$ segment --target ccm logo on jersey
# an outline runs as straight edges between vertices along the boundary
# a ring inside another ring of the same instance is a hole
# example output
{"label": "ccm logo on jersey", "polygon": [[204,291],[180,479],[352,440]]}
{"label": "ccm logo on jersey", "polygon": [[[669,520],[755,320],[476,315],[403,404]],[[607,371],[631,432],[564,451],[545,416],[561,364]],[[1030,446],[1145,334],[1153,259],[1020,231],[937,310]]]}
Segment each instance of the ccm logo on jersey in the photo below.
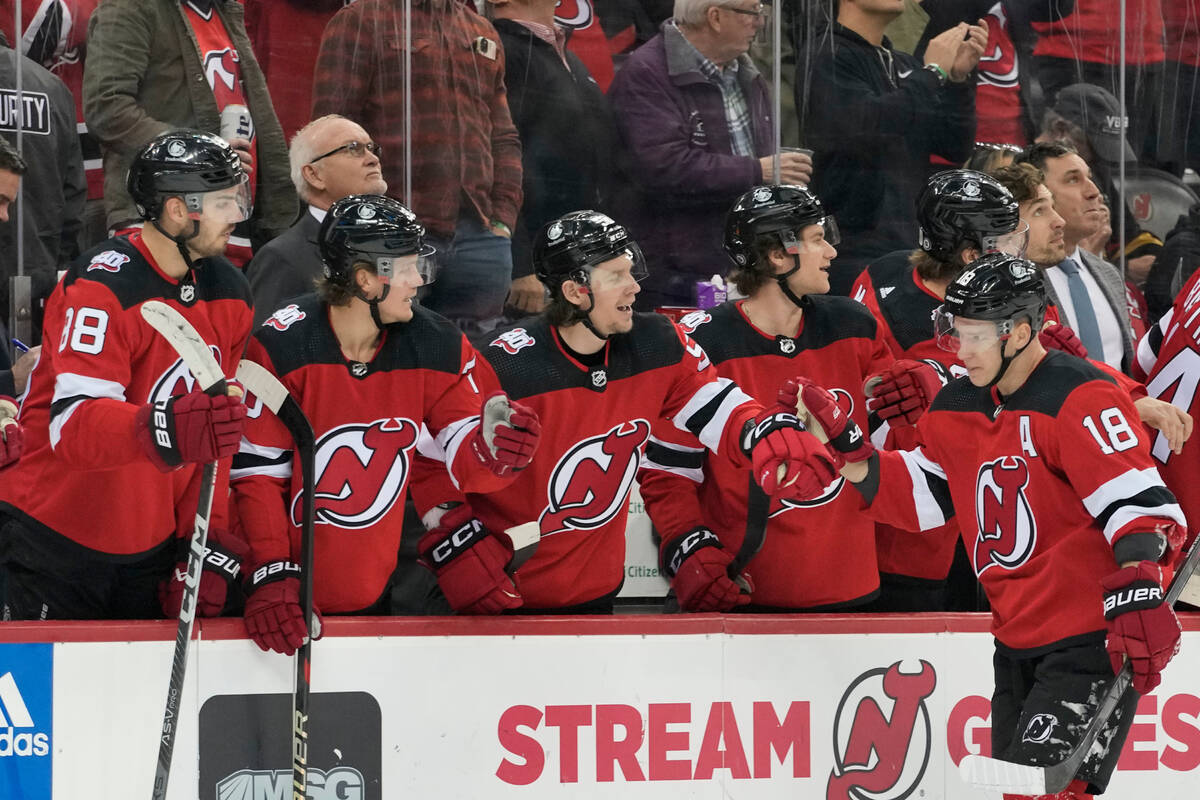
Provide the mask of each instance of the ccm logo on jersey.
{"label": "ccm logo on jersey", "polygon": [[297,304],[290,304],[273,313],[263,324],[279,331],[285,331],[292,325],[306,318],[306,313],[300,310]]}
{"label": "ccm logo on jersey", "polygon": [[113,273],[117,273],[123,265],[130,261],[129,256],[114,250],[109,250],[96,255],[92,260],[86,269],[87,273],[96,270],[102,270]]}
{"label": "ccm logo on jersey", "polygon": [[533,337],[528,334],[524,328],[516,328],[503,333],[490,343],[491,346],[502,348],[506,352],[514,355],[521,349],[534,345],[536,341]]}

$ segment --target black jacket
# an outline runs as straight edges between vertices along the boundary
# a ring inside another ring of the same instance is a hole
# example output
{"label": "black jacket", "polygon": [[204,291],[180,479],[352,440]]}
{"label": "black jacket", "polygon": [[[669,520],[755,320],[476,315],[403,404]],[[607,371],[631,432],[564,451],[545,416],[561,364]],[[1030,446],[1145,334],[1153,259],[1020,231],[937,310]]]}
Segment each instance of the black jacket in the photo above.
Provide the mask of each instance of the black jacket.
{"label": "black jacket", "polygon": [[615,128],[605,96],[575,53],[567,52],[569,71],[551,45],[535,36],[529,29],[514,20],[498,19],[493,21],[504,46],[507,101],[521,140],[524,200],[513,231],[513,278],[532,273],[530,254],[532,240],[543,224],[568,212],[585,209],[606,210],[610,176],[615,172],[616,152]]}
{"label": "black jacket", "polygon": [[845,293],[857,272],[873,258],[895,249],[911,249],[916,239],[915,201],[933,167],[929,159],[932,153],[960,165],[971,153],[975,121],[973,81],[939,87],[938,78],[913,56],[892,50],[887,38],[878,49],[853,31],[835,22],[797,57],[796,105],[800,115],[803,142],[815,152],[812,188],[836,217],[843,236],[833,275],[833,292]]}

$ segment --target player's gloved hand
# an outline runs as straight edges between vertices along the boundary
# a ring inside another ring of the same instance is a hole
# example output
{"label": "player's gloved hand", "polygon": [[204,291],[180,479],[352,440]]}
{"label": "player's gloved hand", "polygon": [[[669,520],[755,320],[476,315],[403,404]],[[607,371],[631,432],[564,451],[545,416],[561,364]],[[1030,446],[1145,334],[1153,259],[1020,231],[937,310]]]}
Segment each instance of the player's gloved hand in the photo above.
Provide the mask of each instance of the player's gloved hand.
{"label": "player's gloved hand", "polygon": [[928,408],[943,385],[942,379],[937,370],[926,362],[906,359],[896,361],[883,371],[869,377],[864,384],[868,410],[893,426],[912,426]]}
{"label": "player's gloved hand", "polygon": [[[224,608],[229,585],[239,578],[242,560],[248,549],[245,543],[231,533],[211,529],[208,537],[196,597],[196,614],[202,617],[217,617]],[[180,553],[170,575],[158,585],[158,593],[160,604],[166,619],[179,617],[187,573],[189,539],[179,539]]]}
{"label": "player's gloved hand", "polygon": [[[272,650],[290,657],[304,643],[306,632],[305,621],[299,598],[301,567],[294,563],[280,560],[263,563],[245,579],[247,597],[243,616],[248,635],[264,651]],[[321,634],[321,622],[318,610],[314,607],[313,624],[313,640],[319,639]]]}
{"label": "player's gloved hand", "polygon": [[833,394],[809,379],[801,377],[788,382],[780,391],[781,397],[792,390],[790,384],[795,382],[800,401],[810,416],[810,425],[819,429],[827,437],[829,449],[851,463],[867,460],[876,451],[869,438],[865,436],[857,424],[839,405]]}
{"label": "player's gloved hand", "polygon": [[205,463],[229,456],[236,452],[240,443],[247,413],[240,396],[211,396],[196,388],[187,394],[175,396],[142,407],[136,416],[135,433],[151,461],[162,471],[169,471],[184,463]]}
{"label": "player's gloved hand", "polygon": [[1165,603],[1161,567],[1149,561],[1142,561],[1135,565],[1124,568],[1103,578],[1105,620],[1108,624],[1107,647],[1114,673],[1119,671],[1126,656],[1133,664],[1133,688],[1141,694],[1148,693],[1160,683],[1162,670],[1179,649],[1181,634],[1180,624],[1171,607]]}
{"label": "player's gloved hand", "polygon": [[481,462],[499,477],[522,469],[530,463],[537,448],[540,437],[540,423],[536,414],[531,408],[519,403],[511,402],[503,392],[494,392],[482,403],[480,427],[471,440],[472,449]]}
{"label": "player's gloved hand", "polygon": [[764,491],[771,496],[784,495],[802,500],[817,497],[837,476],[838,465],[821,444],[805,430],[794,411],[795,407],[778,404],[767,409],[742,432],[741,451],[751,459],[755,480]]}
{"label": "player's gloved hand", "polygon": [[23,450],[23,430],[17,419],[18,407],[12,397],[0,396],[0,471],[14,464],[19,460]]}
{"label": "player's gloved hand", "polygon": [[690,612],[722,612],[749,603],[753,585],[744,573],[741,577],[746,580],[747,589],[743,590],[727,573],[733,558],[712,531],[703,527],[698,527],[672,540],[663,550],[662,559],[663,572],[670,578],[681,609]]}
{"label": "player's gloved hand", "polygon": [[1087,349],[1073,330],[1068,326],[1061,324],[1052,324],[1042,329],[1038,335],[1040,343],[1047,349],[1057,349],[1080,358],[1087,358],[1088,354]]}
{"label": "player's gloved hand", "polygon": [[521,605],[523,601],[512,580],[505,570],[513,556],[512,546],[502,537],[491,535],[475,517],[469,505],[464,504],[447,511],[435,527],[418,541],[419,562],[435,572],[440,587],[450,605],[456,612],[466,614],[495,614]]}

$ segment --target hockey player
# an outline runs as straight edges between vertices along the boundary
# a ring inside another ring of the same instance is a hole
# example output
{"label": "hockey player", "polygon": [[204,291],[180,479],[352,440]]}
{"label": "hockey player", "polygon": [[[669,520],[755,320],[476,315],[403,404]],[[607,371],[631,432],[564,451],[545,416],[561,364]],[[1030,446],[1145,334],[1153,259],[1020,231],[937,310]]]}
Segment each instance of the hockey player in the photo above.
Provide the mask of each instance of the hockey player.
{"label": "hockey player", "polygon": [[223,140],[206,133],[185,130],[163,133],[140,150],[129,171],[127,186],[146,224],[141,231],[105,241],[73,262],[47,302],[41,357],[30,378],[21,414],[27,449],[20,463],[0,481],[0,567],[6,572],[5,616],[16,619],[82,619],[171,617],[179,614],[187,546],[196,512],[201,463],[222,459],[208,540],[210,551],[199,583],[198,612],[215,616],[224,604],[227,583],[237,575],[237,549],[226,531],[227,458],[238,448],[246,413],[240,398],[205,395],[171,345],[143,321],[139,306],[152,298],[169,303],[190,321],[230,374],[246,343],[252,318],[249,289],[243,276],[222,255],[235,225],[250,214],[248,186],[239,158]]}
{"label": "hockey player", "polygon": [[[1100,692],[1127,658],[1133,663],[1133,688],[1140,694],[1153,689],[1180,642],[1180,626],[1161,591],[1184,535],[1184,516],[1155,469],[1128,394],[1093,363],[1056,351],[1047,352],[1035,335],[1048,305],[1043,277],[1030,261],[994,253],[974,262],[950,284],[937,317],[939,342],[956,351],[968,374],[947,384],[917,424],[918,447],[907,451],[878,451],[856,439],[855,423],[838,412],[834,397],[816,384],[800,382],[802,403],[831,439],[830,450],[846,459],[842,474],[858,487],[872,515],[913,531],[940,525],[957,513],[967,552],[993,609],[995,688],[992,701],[992,757],[1043,766],[1061,761],[1086,729]],[[1137,695],[1130,693],[1092,755],[1062,799],[1105,790],[1133,718]]]}
{"label": "hockey player", "polygon": [[[793,409],[765,408],[716,371],[704,350],[663,315],[634,313],[632,306],[646,268],[640,250],[621,226],[603,214],[579,210],[551,222],[539,232],[533,250],[536,273],[551,294],[545,312],[480,340],[485,362],[476,371],[481,387],[496,384],[548,420],[538,456],[507,491],[466,497],[482,525],[492,531],[538,519],[542,537],[538,550],[515,576],[527,610],[610,614],[623,579],[627,497],[656,419],[667,418],[677,431],[686,431],[732,469],[752,467],[755,479],[767,494],[816,493],[837,478],[817,441],[798,425]],[[447,497],[432,482],[413,494],[423,514]],[[451,533],[427,515],[427,525]]]}
{"label": "hockey player", "polygon": [[[642,497],[660,540],[660,562],[683,611],[725,611],[747,603],[750,610],[836,610],[860,605],[876,597],[879,584],[872,520],[861,514],[859,496],[837,478],[817,498],[802,502],[781,498],[762,512],[754,510],[744,470],[729,460],[708,455],[698,442],[666,421],[655,422],[639,478]],[[849,298],[825,295],[830,289],[828,273],[839,240],[836,222],[807,187],[760,186],[740,196],[726,218],[724,248],[735,264],[730,278],[746,299],[684,316],[679,325],[705,350],[718,372],[761,401],[770,402],[787,379],[802,374],[832,389],[847,412],[865,428],[867,419],[863,380],[893,363],[876,321],[866,309]],[[753,575],[742,592],[726,572],[750,524],[769,525],[769,532],[748,573]],[[760,515],[752,524],[746,515]]]}
{"label": "hockey player", "polygon": [[[378,195],[353,195],[332,204],[317,235],[325,272],[317,291],[275,312],[251,339],[247,356],[275,373],[306,413],[316,434],[314,605],[325,613],[385,613],[401,535],[410,469],[419,440],[432,438],[449,457],[449,475],[465,490],[486,492],[502,489],[527,465],[538,443],[539,423],[533,412],[498,393],[483,397],[472,374],[479,357],[460,331],[438,314],[413,304],[418,288],[432,279],[433,249],[424,243],[424,230],[410,211],[395,200]],[[290,654],[303,642],[305,627],[299,603],[301,475],[288,431],[269,413],[253,414],[233,471],[233,494],[250,553],[247,563],[245,621],[248,632],[260,647]],[[441,587],[455,609],[492,611],[519,605],[520,599],[504,569],[514,553],[506,539],[468,526],[437,554]]]}

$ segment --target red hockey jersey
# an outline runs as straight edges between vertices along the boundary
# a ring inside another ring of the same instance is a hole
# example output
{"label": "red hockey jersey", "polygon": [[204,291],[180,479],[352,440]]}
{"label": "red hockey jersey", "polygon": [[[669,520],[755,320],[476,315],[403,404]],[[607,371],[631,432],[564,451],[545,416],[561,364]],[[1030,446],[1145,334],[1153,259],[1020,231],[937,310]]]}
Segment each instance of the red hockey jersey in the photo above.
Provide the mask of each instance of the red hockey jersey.
{"label": "red hockey jersey", "polygon": [[[190,533],[195,512],[194,493],[201,469],[191,464],[165,475],[154,466],[134,436],[135,417],[140,406],[190,391],[196,381],[170,344],[141,318],[140,305],[148,299],[163,300],[181,312],[210,346],[227,372],[231,375],[248,337],[252,317],[250,291],[244,276],[222,257],[199,261],[193,280],[177,281],[161,272],[138,234],[108,240],[77,259],[46,302],[42,354],[29,380],[20,415],[26,434],[24,456],[0,483],[0,507],[50,535],[61,535],[93,551],[114,556],[135,556],[157,547],[174,533]],[[214,496],[212,529],[225,528],[225,469]]]}
{"label": "red hockey jersey", "polygon": [[[541,442],[532,462],[504,492],[467,495],[479,519],[493,531],[538,519],[542,538],[535,555],[517,572],[516,581],[526,608],[555,608],[585,603],[615,593],[623,581],[628,496],[654,422],[663,416],[721,457],[748,468],[738,443],[742,427],[762,407],[715,370],[704,350],[663,315],[636,313],[632,333],[611,336],[606,345],[604,364],[589,369],[566,353],[556,331],[540,316],[479,340],[485,362],[477,371],[481,389],[498,384],[515,400],[534,408],[542,422]],[[430,502],[417,498],[420,511]]]}
{"label": "red hockey jersey", "polygon": [[893,525],[915,531],[941,526],[956,513],[966,551],[992,606],[992,631],[1001,644],[1013,650],[1041,650],[1073,637],[1105,631],[1100,579],[1118,569],[1111,547],[1126,534],[1156,530],[1160,525],[1185,524],[1180,507],[1159,476],[1128,394],[1094,364],[1053,350],[1044,357],[1021,388],[998,404],[994,390],[977,388],[963,377],[946,386],[916,426],[921,445],[910,451],[880,451],[879,490],[868,512]]}
{"label": "red hockey jersey", "polygon": [[[1179,293],[1173,307],[1139,342],[1136,362],[1143,374],[1149,395],[1171,403],[1196,419],[1200,419],[1200,299],[1200,272],[1196,272]],[[1178,498],[1185,515],[1194,527],[1200,521],[1200,436],[1194,434],[1184,446],[1180,454],[1172,454],[1164,434],[1152,432],[1151,453],[1167,485]]]}
{"label": "red hockey jersey", "polygon": [[[730,379],[764,405],[774,404],[780,384],[797,376],[806,376],[832,391],[864,431],[868,421],[862,389],[865,377],[887,367],[893,360],[870,313],[846,297],[817,296],[808,298],[797,337],[770,336],[755,328],[743,312],[740,302],[686,315],[679,323],[708,354],[720,375]],[[809,501],[773,500],[763,548],[748,569],[754,584],[752,603],[789,609],[856,605],[874,598],[880,583],[876,565],[873,521],[862,513],[862,497],[839,477],[818,497]],[[748,501],[747,470],[720,458],[708,457],[700,444],[665,422],[655,423],[639,478],[642,497],[664,547],[681,534],[702,525],[714,531],[726,549],[736,553],[745,535]]]}
{"label": "red hockey jersey", "polygon": [[[478,355],[452,323],[417,305],[411,322],[387,326],[371,362],[347,361],[330,324],[327,307],[312,294],[275,312],[255,333],[246,356],[274,372],[306,413],[316,435],[315,488],[314,602],[322,612],[341,613],[365,609],[379,599],[396,564],[412,462],[421,440],[436,440],[440,450],[450,454],[451,473],[459,485],[484,491],[502,488],[510,479],[494,477],[464,444],[477,430],[482,399],[472,376]],[[248,428],[233,468],[232,487],[240,524],[251,551],[246,571],[271,560],[299,560],[302,478],[292,440],[285,427],[251,398]]]}

